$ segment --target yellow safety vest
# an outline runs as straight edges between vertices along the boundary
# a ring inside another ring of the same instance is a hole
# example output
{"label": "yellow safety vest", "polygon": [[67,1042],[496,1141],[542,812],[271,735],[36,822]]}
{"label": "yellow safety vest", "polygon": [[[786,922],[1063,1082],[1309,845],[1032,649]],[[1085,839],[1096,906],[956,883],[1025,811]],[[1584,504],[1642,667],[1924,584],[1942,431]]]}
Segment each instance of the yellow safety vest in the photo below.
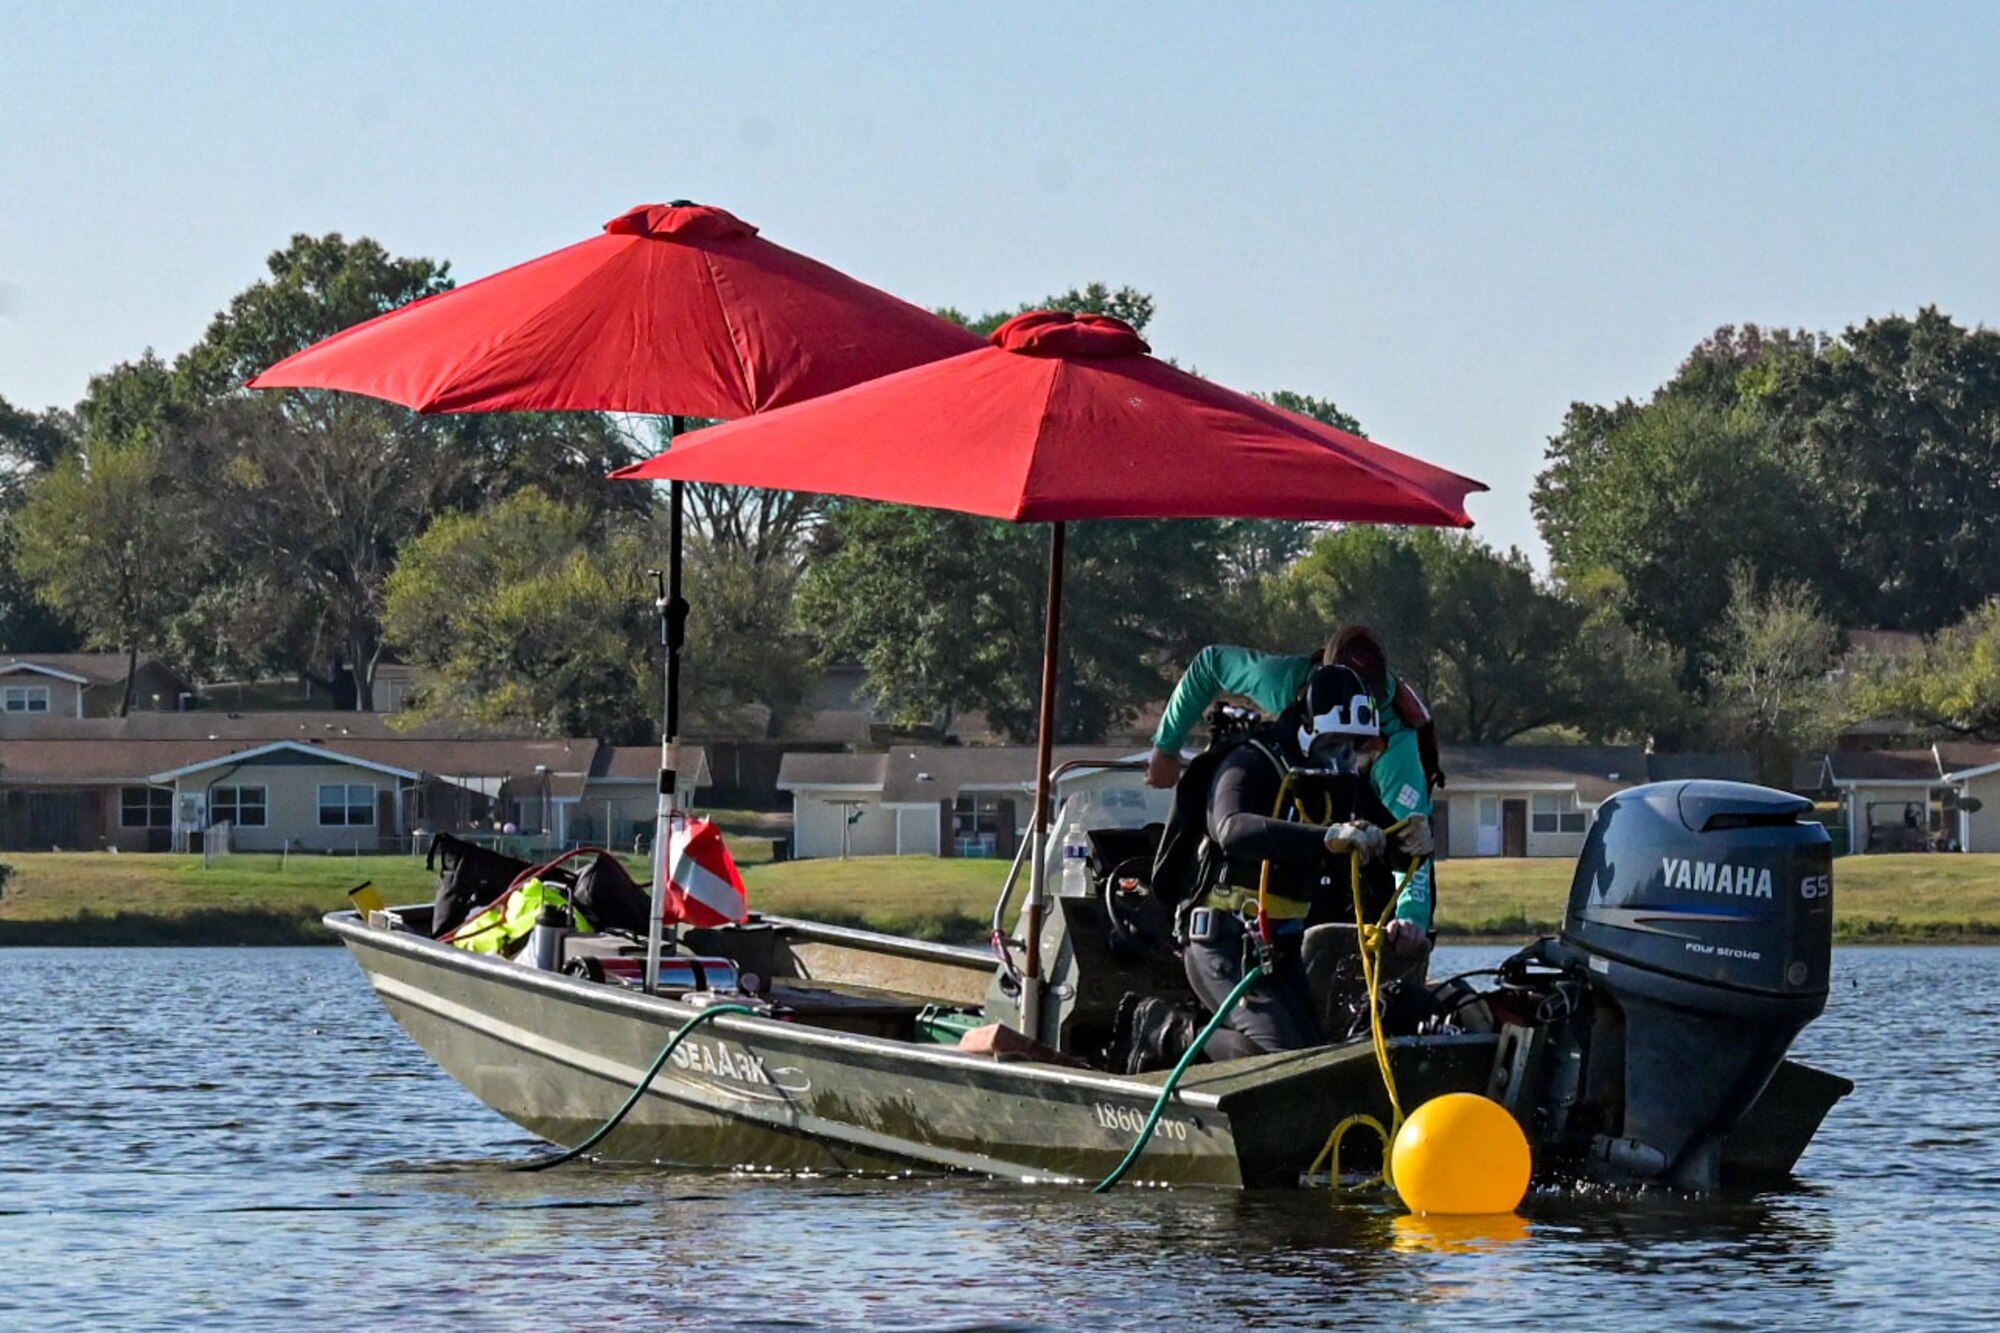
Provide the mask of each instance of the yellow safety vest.
{"label": "yellow safety vest", "polygon": [[584,932],[592,929],[581,913],[571,908],[563,888],[532,877],[511,890],[483,912],[469,919],[452,934],[451,944],[469,951],[509,956],[530,936],[543,907],[552,905],[570,911],[576,928]]}

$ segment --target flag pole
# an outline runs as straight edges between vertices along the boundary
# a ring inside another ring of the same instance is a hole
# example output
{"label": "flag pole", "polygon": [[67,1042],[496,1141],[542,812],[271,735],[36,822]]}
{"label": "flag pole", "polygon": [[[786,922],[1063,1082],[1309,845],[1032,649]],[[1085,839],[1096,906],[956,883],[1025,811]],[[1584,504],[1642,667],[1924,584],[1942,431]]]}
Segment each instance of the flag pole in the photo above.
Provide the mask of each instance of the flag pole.
{"label": "flag pole", "polygon": [[1046,866],[1050,815],[1052,754],[1058,681],[1066,525],[1059,520],[1051,525],[1045,638],[1038,732],[1035,798],[1031,825],[1029,893],[1021,909],[1025,950],[1021,1003],[1022,1021],[1026,1035],[1041,1041],[1041,933],[1046,904]]}
{"label": "flag pole", "polygon": [[[668,569],[663,584],[656,573],[656,609],[659,615],[664,656],[663,730],[652,866],[652,898],[643,981],[644,994],[657,994],[660,962],[666,939],[664,912],[670,896],[667,890],[670,870],[670,842],[678,810],[676,754],[680,720],[680,655],[684,642],[688,606],[683,596],[684,482],[674,479],[670,484]],[[676,415],[667,417],[668,448],[682,431],[682,418]]]}

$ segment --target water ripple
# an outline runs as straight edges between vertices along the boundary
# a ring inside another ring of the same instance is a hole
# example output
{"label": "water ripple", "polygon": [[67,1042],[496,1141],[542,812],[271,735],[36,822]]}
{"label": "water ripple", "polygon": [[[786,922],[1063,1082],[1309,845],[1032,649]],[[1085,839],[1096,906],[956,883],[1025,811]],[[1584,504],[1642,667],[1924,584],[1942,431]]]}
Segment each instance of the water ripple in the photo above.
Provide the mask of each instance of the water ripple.
{"label": "water ripple", "polygon": [[[2000,1310],[2000,1156],[1990,1072],[2000,1067],[2000,949],[1841,950],[1831,1010],[1801,1037],[1799,1054],[1858,1081],[1803,1160],[1795,1187],[1721,1202],[1642,1198],[1618,1191],[1538,1191],[1510,1231],[1482,1234],[1400,1217],[1387,1203],[1334,1205],[1325,1194],[1136,1191],[1106,1195],[975,1180],[802,1178],[588,1166],[531,1176],[503,1170],[541,1145],[476,1104],[396,1030],[343,952],[332,950],[0,951],[0,1116],[0,1242],[8,1256],[0,1327],[265,1328],[307,1325],[535,1329],[599,1322],[744,1329],[1042,1330],[1087,1327],[1683,1327],[1722,1330],[1976,1328]],[[1455,971],[1489,962],[1495,950],[1446,950],[1439,964]]]}

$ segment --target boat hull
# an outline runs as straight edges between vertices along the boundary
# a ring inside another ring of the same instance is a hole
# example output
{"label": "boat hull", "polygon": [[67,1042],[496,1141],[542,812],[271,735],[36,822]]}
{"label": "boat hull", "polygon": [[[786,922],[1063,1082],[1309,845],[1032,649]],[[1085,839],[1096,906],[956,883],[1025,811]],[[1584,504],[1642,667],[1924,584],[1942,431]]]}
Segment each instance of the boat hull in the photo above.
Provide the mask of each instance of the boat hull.
{"label": "boat hull", "polygon": [[[688,1036],[624,1121],[594,1151],[607,1160],[786,1171],[877,1172],[929,1168],[1025,1179],[1094,1181],[1108,1174],[1129,1151],[1158,1095],[1163,1075],[1125,1077],[1035,1062],[1005,1061],[936,1046],[757,1016],[718,1015]],[[618,1111],[674,1031],[702,1010],[679,1001],[537,970],[441,945],[419,934],[368,927],[350,913],[335,913],[326,923],[347,944],[390,1013],[442,1068],[493,1110],[554,1144],[579,1143]],[[1127,1180],[1166,1184],[1235,1187],[1296,1184],[1339,1117],[1359,1112],[1388,1119],[1388,1102],[1371,1048],[1364,1043],[1194,1067]],[[1406,1107],[1448,1091],[1485,1091],[1493,1060],[1494,1038],[1469,1034],[1393,1041],[1392,1060]],[[1731,1162],[1767,1174],[1788,1171],[1839,1090],[1815,1110],[1795,1108],[1743,1142],[1756,1144],[1756,1161]],[[1351,1165],[1369,1164],[1375,1149],[1362,1135]]]}
{"label": "boat hull", "polygon": [[[785,1170],[880,1171],[920,1166],[1025,1178],[1096,1180],[1124,1158],[1158,1095],[1161,1075],[1127,1078],[1039,1063],[999,1061],[950,1049],[862,1036],[760,1017],[727,1014],[691,1033],[623,1123],[596,1150],[604,1159]],[[350,948],[391,1015],[444,1069],[488,1106],[537,1135],[561,1144],[580,1142],[621,1106],[674,1030],[700,1010],[677,1001],[542,972],[439,945],[418,935],[364,928],[348,913],[327,920]],[[1197,1067],[1183,1084],[1130,1180],[1226,1186],[1294,1183],[1331,1129],[1330,1108],[1387,1116],[1387,1103],[1372,1053],[1363,1045]],[[1406,1098],[1483,1088],[1492,1053],[1491,1038],[1465,1036],[1399,1044],[1394,1057]]]}

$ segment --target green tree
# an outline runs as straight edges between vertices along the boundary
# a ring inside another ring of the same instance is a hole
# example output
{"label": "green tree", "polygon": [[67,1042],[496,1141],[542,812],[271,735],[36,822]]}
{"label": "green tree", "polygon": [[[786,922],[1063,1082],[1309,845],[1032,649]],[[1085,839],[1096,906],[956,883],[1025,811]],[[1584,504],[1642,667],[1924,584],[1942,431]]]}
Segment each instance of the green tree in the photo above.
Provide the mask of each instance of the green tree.
{"label": "green tree", "polygon": [[64,414],[52,411],[35,414],[16,407],[0,396],[0,508],[11,509],[34,480],[52,468],[74,441],[75,426]]}
{"label": "green tree", "polygon": [[[690,607],[682,673],[683,704],[696,724],[724,722],[726,715],[746,704],[763,704],[776,724],[799,707],[811,682],[810,653],[793,628],[793,605],[808,543],[824,509],[824,498],[808,493],[692,482],[686,488],[685,586]],[[671,447],[673,441],[657,419],[641,419],[625,427],[631,439],[650,431],[646,447],[651,453]],[[652,546],[663,553],[670,542],[665,506],[655,505]],[[682,432],[698,431],[716,422],[682,418]],[[648,495],[649,487],[627,485],[634,494]]]}
{"label": "green tree", "polygon": [[[326,662],[352,664],[362,710],[372,709],[374,673],[388,643],[381,623],[387,583],[403,545],[425,530],[436,515],[453,512],[457,474],[439,449],[436,435],[372,408],[333,408],[306,426],[276,403],[246,399],[213,405],[192,455],[213,461],[202,490],[204,527],[222,556],[217,586],[228,591],[213,606],[227,641],[261,645],[269,657],[304,672]],[[279,639],[264,637],[280,626],[287,632]]]}
{"label": "green tree", "polygon": [[683,702],[691,719],[716,721],[744,705],[763,705],[778,724],[798,709],[813,681],[810,652],[793,625],[793,606],[801,569],[796,559],[757,559],[753,547],[697,533],[686,543],[686,576],[690,605],[683,665]]}
{"label": "green tree", "polygon": [[66,455],[36,484],[13,523],[14,564],[38,597],[76,624],[92,647],[124,650],[128,668],[119,713],[129,712],[138,655],[161,641],[168,619],[180,608],[199,573],[192,558],[191,525],[184,497],[162,466],[160,445],[150,440],[116,441],[91,439]]}
{"label": "green tree", "polygon": [[1128,285],[1114,289],[1104,282],[1094,281],[1017,307],[971,316],[954,307],[940,308],[938,314],[982,334],[989,334],[1014,317],[1031,311],[1054,310],[1107,315],[1121,319],[1142,334],[1156,313],[1156,301],[1151,295]]}
{"label": "green tree", "polygon": [[[994,726],[1017,740],[1033,736],[1037,721],[1048,533],[1042,525],[1012,525],[960,514],[855,501],[833,506],[800,590],[799,615],[822,660],[853,659],[865,666],[870,694],[898,724],[914,727],[941,726],[962,709],[983,709]],[[1070,525],[1065,580],[1063,653],[1058,680],[1058,738],[1067,742],[1099,739],[1165,690],[1164,662],[1182,659],[1218,625],[1211,583],[1219,560],[1211,525],[1159,522],[1092,522]]]}
{"label": "green tree", "polygon": [[[1018,526],[960,515],[841,500],[826,508],[816,527],[798,602],[799,622],[815,643],[819,660],[851,659],[865,666],[872,698],[900,726],[935,728],[965,709],[982,709],[996,728],[1018,740],[1033,736],[1038,719],[1041,636],[1034,631],[1045,619],[1047,531],[1038,525]],[[1063,623],[1064,645],[1058,678],[1058,735],[1063,740],[1095,740],[1122,724],[1166,689],[1165,666],[1242,622],[1245,596],[1256,593],[1265,573],[1296,553],[1301,525],[1182,522],[1085,522],[1069,526]],[[976,318],[950,308],[940,314],[987,333],[1021,312],[1047,308],[1113,315],[1144,331],[1156,309],[1149,293],[1098,282]]]}
{"label": "green tree", "polygon": [[1271,609],[1263,642],[1274,650],[1301,652],[1318,650],[1339,627],[1363,624],[1373,627],[1388,648],[1393,668],[1428,696],[1434,689],[1438,660],[1434,635],[1431,569],[1442,551],[1440,534],[1362,525],[1345,525],[1321,531],[1305,554],[1271,582],[1268,603]]}
{"label": "green tree", "polygon": [[1557,591],[1583,610],[1574,651],[1574,668],[1578,677],[1578,712],[1571,725],[1585,735],[1608,742],[1657,744],[1662,749],[1685,750],[1718,743],[1695,701],[1681,689],[1677,655],[1630,626],[1623,613],[1627,598],[1616,574],[1601,569],[1563,583]]}
{"label": "green tree", "polygon": [[516,493],[481,514],[446,514],[404,548],[388,583],[385,624],[416,673],[415,716],[494,726],[515,726],[546,734],[636,740],[649,733],[654,697],[652,664],[636,646],[647,641],[651,598],[645,585],[643,544],[635,533],[622,533],[601,541],[588,510],[558,503],[532,489]]}
{"label": "green tree", "polygon": [[1829,516],[1826,550],[1839,553],[1817,587],[1849,624],[1933,631],[1955,622],[2000,588],[2000,331],[1964,328],[1933,307],[1915,316],[1868,320],[1815,355],[1792,355],[1777,362],[1762,397],[1780,434]]}
{"label": "green tree", "polygon": [[339,232],[316,236],[300,233],[267,260],[268,277],[237,294],[212,321],[204,337],[176,366],[196,401],[226,396],[273,363],[336,333],[408,303],[452,288],[448,264],[426,258],[392,257],[380,243],[365,237],[349,243]]}
{"label": "green tree", "polygon": [[203,480],[204,528],[214,539],[217,575],[172,639],[191,667],[317,671],[344,660],[355,669],[361,708],[373,708],[373,677],[385,645],[381,621],[386,583],[401,548],[441,513],[470,511],[530,485],[608,525],[647,512],[647,488],[607,481],[607,471],[631,459],[630,446],[608,418],[596,413],[488,414],[425,418],[378,400],[319,390],[244,395],[239,386],[265,366],[341,329],[450,287],[449,266],[429,259],[391,256],[377,241],[299,235],[267,261],[268,276],[235,296],[197,344],[175,362],[168,392],[150,401],[132,392],[106,404],[123,418],[195,421],[173,432],[175,469]]}
{"label": "green tree", "polygon": [[46,652],[73,649],[79,641],[75,631],[34,594],[18,572],[13,555],[13,533],[5,521],[18,511],[35,485],[74,443],[77,423],[65,413],[50,411],[37,414],[18,409],[0,397],[0,647],[12,652]]}
{"label": "green tree", "polygon": [[1493,745],[1551,726],[1594,737],[1627,737],[1678,722],[1677,698],[1657,668],[1658,652],[1604,608],[1617,591],[1599,586],[1595,605],[1574,600],[1541,581],[1520,551],[1498,552],[1464,533],[1351,525],[1320,533],[1305,556],[1272,582],[1271,603],[1283,611],[1273,643],[1306,652],[1342,625],[1368,624],[1383,637],[1394,671],[1417,687],[1434,709],[1441,734],[1456,742]]}
{"label": "green tree", "polygon": [[[1272,519],[1223,519],[1218,529],[1224,555],[1224,591],[1231,604],[1230,631],[1234,636],[1255,643],[1286,643],[1294,629],[1288,609],[1272,601],[1273,579],[1301,557],[1324,524]],[[1267,394],[1252,395],[1279,407],[1354,434],[1362,434],[1360,422],[1332,401],[1283,389]]]}
{"label": "green tree", "polygon": [[1868,716],[1908,718],[1953,736],[2000,742],[2000,600],[1986,602],[1958,624],[1932,635],[1919,650],[1905,656],[1872,663],[1856,688],[1856,711]]}
{"label": "green tree", "polygon": [[1255,395],[1276,406],[1356,435],[1364,434],[1358,419],[1343,410],[1332,400],[1299,393],[1289,390],[1278,390],[1266,395]]}
{"label": "green tree", "polygon": [[1586,611],[1539,582],[1527,558],[1515,549],[1502,554],[1465,535],[1437,533],[1427,573],[1431,605],[1431,646],[1435,661],[1431,701],[1441,734],[1468,744],[1500,744],[1533,730],[1564,724],[1590,729],[1597,720],[1589,691],[1597,673],[1579,650]]}
{"label": "green tree", "polygon": [[1713,675],[1710,699],[1722,709],[1729,740],[1750,748],[1764,783],[1789,788],[1796,756],[1828,743],[1837,729],[1836,701],[1829,678],[1839,655],[1840,631],[1823,616],[1816,596],[1802,583],[1780,583],[1760,589],[1745,570],[1731,576],[1729,606],[1723,618],[1720,661]]}
{"label": "green tree", "polygon": [[1800,476],[1783,461],[1767,420],[1753,404],[1721,408],[1697,395],[1665,391],[1644,407],[1626,401],[1609,408],[1575,404],[1548,450],[1549,465],[1538,477],[1530,499],[1557,573],[1567,580],[1606,570],[1622,591],[1624,616],[1633,628],[1677,652],[1683,688],[1697,689],[1703,682],[1729,595],[1729,569],[1746,567],[1765,580],[1796,576],[1817,548],[1822,524]]}

